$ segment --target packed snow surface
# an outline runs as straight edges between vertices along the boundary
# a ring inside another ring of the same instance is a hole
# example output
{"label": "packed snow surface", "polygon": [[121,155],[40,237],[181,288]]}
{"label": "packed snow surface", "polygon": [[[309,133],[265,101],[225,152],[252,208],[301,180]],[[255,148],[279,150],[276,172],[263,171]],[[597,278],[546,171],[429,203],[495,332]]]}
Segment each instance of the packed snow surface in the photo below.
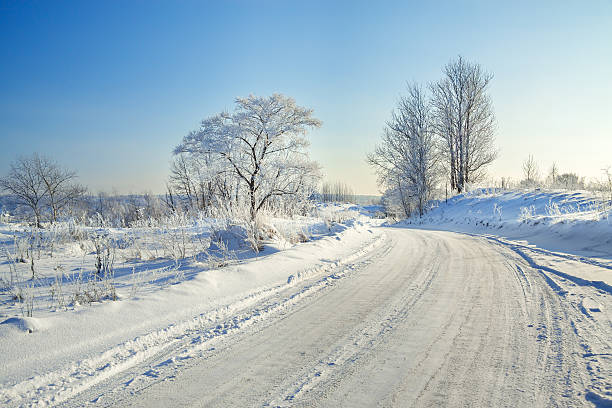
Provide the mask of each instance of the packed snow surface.
{"label": "packed snow surface", "polygon": [[319,406],[568,406],[612,406],[612,255],[607,203],[583,193],[485,190],[459,196],[437,206],[424,219],[383,226],[374,218],[381,209],[354,207],[337,219],[327,233],[313,234],[308,242],[273,247],[259,256],[244,256],[216,269],[199,268],[197,263],[181,266],[188,277],[159,287],[147,285],[136,295],[53,311],[38,310],[31,318],[7,311],[0,328],[0,345],[2,352],[0,404],[8,406]]}

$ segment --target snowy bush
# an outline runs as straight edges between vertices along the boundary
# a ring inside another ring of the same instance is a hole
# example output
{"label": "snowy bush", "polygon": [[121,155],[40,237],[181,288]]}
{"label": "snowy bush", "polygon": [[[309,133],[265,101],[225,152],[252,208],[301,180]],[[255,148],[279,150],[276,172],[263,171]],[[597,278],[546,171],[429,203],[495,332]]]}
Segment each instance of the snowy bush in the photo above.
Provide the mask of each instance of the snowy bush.
{"label": "snowy bush", "polygon": [[521,222],[530,220],[534,218],[535,216],[535,208],[532,204],[531,206],[525,207],[521,207],[520,209],[519,218],[518,218]]}
{"label": "snowy bush", "polygon": [[498,221],[502,221],[502,207],[496,203],[494,203],[493,208],[493,214],[495,218],[497,218]]}

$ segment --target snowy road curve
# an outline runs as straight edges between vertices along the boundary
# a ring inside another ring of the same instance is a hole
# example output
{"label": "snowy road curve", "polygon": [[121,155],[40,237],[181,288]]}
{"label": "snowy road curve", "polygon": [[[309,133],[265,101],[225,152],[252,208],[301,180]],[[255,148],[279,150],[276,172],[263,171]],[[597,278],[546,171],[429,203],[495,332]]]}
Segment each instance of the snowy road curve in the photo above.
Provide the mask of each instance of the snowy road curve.
{"label": "snowy road curve", "polygon": [[[313,278],[274,294],[244,312],[243,316],[266,313],[270,316],[238,330],[223,331],[224,325],[219,326],[222,335],[207,340],[197,333],[172,345],[158,355],[65,401],[66,406],[237,406],[347,406],[465,406],[488,407],[609,406],[612,396],[612,363],[611,294],[594,286],[576,284],[539,268],[505,245],[485,239],[447,232],[385,228],[385,241],[367,254],[323,279]],[[193,345],[199,345],[199,354],[194,358]]]}

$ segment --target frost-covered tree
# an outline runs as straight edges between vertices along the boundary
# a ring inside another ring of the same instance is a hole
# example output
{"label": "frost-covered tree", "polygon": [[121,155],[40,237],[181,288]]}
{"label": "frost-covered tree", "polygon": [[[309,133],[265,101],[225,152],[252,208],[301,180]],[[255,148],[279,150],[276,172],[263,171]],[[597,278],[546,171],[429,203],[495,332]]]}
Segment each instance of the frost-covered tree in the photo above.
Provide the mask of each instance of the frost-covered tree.
{"label": "frost-covered tree", "polygon": [[411,211],[410,203],[405,201],[400,195],[400,191],[396,188],[387,188],[382,194],[380,202],[384,208],[386,216],[392,218],[396,219],[410,215]]}
{"label": "frost-covered tree", "polygon": [[379,179],[378,183],[395,192],[390,197],[398,197],[406,215],[410,215],[411,208],[415,207],[421,217],[424,213],[427,202],[431,199],[436,185],[438,173],[438,156],[436,150],[435,136],[432,130],[430,108],[424,91],[420,86],[413,84],[408,86],[408,92],[406,96],[400,98],[398,104],[384,130],[382,141],[368,157],[368,162],[376,169]]}
{"label": "frost-covered tree", "polygon": [[276,93],[269,97],[250,96],[245,98],[237,98],[235,111],[231,113],[224,112],[203,120],[198,130],[190,132],[175,149],[174,154],[187,153],[197,158],[208,157],[210,161],[201,161],[203,171],[215,174],[226,174],[230,172],[238,180],[236,194],[240,200],[244,194],[252,221],[261,209],[275,198],[286,196],[293,196],[315,187],[319,176],[319,166],[309,158],[308,151],[307,129],[321,126],[320,121],[312,116],[313,110],[296,105],[294,99]]}
{"label": "frost-covered tree", "polygon": [[528,187],[532,187],[537,184],[540,177],[539,167],[533,156],[529,155],[527,159],[523,162],[522,167],[523,175],[524,177],[521,183],[524,186]]}
{"label": "frost-covered tree", "polygon": [[440,145],[446,157],[445,163],[448,171],[451,188],[461,193],[467,184],[482,179],[486,167],[498,156],[494,146],[495,119],[491,102],[487,92],[493,76],[482,69],[479,64],[471,63],[460,56],[455,60],[450,62],[445,66],[443,78],[431,84],[434,125],[434,129],[441,141]]}
{"label": "frost-covered tree", "polygon": [[187,207],[192,208],[196,199],[197,192],[196,187],[197,184],[194,178],[192,163],[189,156],[184,154],[180,154],[175,157],[171,163],[169,182],[169,190],[172,195],[172,191],[185,201]]}
{"label": "frost-covered tree", "polygon": [[210,211],[212,207],[221,206],[227,209],[235,203],[235,193],[237,189],[236,180],[232,174],[232,170],[228,163],[212,153],[196,154],[181,153],[175,157],[171,165],[169,183],[170,188],[185,205],[189,209]]}

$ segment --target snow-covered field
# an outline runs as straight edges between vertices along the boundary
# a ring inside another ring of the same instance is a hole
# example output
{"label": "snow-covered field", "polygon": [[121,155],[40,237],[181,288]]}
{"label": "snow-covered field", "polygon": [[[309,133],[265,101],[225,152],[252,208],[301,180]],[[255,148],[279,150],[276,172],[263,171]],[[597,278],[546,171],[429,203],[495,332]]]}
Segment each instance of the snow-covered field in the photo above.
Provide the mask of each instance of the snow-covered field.
{"label": "snow-covered field", "polygon": [[41,318],[101,301],[133,299],[191,279],[201,271],[245,262],[252,258],[263,257],[292,247],[297,244],[340,232],[348,227],[341,222],[353,222],[361,215],[346,205],[320,207],[318,217],[268,218],[261,229],[263,248],[259,253],[252,251],[247,232],[242,225],[223,220],[204,218],[194,219],[184,216],[169,217],[161,223],[147,222],[129,228],[87,227],[71,223],[58,223],[42,229],[33,229],[22,224],[0,223],[0,284],[3,290],[0,317],[23,316]]}
{"label": "snow-covered field", "polygon": [[[124,229],[104,228],[86,228],[73,225],[59,225],[37,232],[35,251],[27,246],[32,244],[32,231],[14,224],[0,224],[0,241],[4,257],[0,264],[3,287],[0,309],[0,344],[2,351],[0,405],[56,404],[101,381],[164,350],[189,333],[210,326],[209,338],[219,334],[217,324],[268,297],[313,276],[320,276],[332,268],[353,258],[366,248],[376,244],[381,236],[369,227],[369,219],[349,206],[332,206],[321,207],[317,218],[271,219],[265,228],[269,234],[260,253],[252,251],[238,229],[230,229],[237,234],[227,234],[226,224],[221,245],[215,238],[215,231],[220,228],[215,220],[180,221],[163,226]],[[113,243],[109,259],[112,277],[106,276],[104,269],[96,275],[96,240],[100,238]],[[233,320],[234,329],[260,318],[251,315],[245,321]],[[34,251],[34,276],[32,280],[30,255]]]}
{"label": "snow-covered field", "polygon": [[[35,263],[36,279],[29,281],[30,263],[17,263],[23,286],[35,282],[32,317],[24,317],[23,302],[12,301],[4,291],[0,329],[0,404],[10,406],[376,406],[612,406],[612,233],[607,202],[584,193],[482,191],[455,197],[431,211],[423,220],[381,226],[378,207],[330,207],[321,219],[273,220],[263,251],[258,255],[233,243],[238,252],[220,250],[210,240],[217,230],[205,219],[185,228],[190,244],[187,258],[171,255],[184,236],[179,222],[171,231],[144,226],[140,231],[107,230],[107,235],[123,243],[115,253],[113,285],[117,300],[106,297],[91,303],[75,302],[74,291],[84,291],[74,276],[92,274],[97,257],[88,237],[81,245],[56,239],[58,246]],[[0,240],[5,248],[18,253],[13,227],[4,223]],[[64,303],[58,302],[54,278],[63,274]],[[4,277],[14,264],[0,263]]]}

